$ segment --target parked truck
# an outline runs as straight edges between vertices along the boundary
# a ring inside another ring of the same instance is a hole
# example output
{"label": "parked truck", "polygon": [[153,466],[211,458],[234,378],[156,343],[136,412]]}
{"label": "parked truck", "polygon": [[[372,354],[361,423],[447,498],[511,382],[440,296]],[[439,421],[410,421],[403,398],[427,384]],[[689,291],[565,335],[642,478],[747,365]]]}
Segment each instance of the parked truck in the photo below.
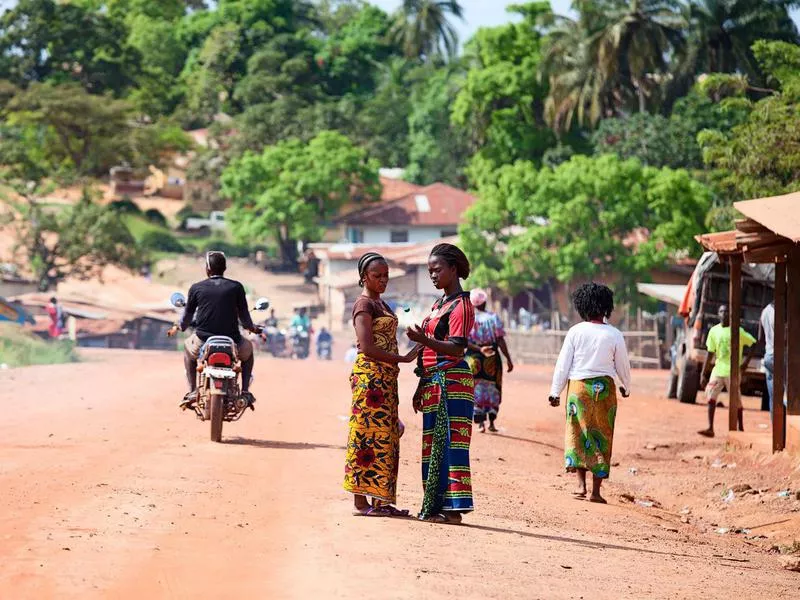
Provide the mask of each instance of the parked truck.
{"label": "parked truck", "polygon": [[226,230],[225,215],[224,211],[212,211],[207,218],[201,217],[191,217],[187,218],[184,225],[184,229],[188,231],[203,232],[222,231]]}
{"label": "parked truck", "polygon": [[[729,303],[729,284],[730,278],[727,265],[721,262],[716,253],[705,253],[699,262],[688,284],[684,300],[679,309],[680,319],[675,322],[675,341],[671,349],[671,376],[669,380],[667,394],[668,398],[677,398],[684,403],[694,403],[700,390],[703,365],[707,355],[706,342],[709,329],[719,322],[717,313],[720,306]],[[742,283],[741,326],[759,341],[755,348],[753,357],[741,374],[741,393],[747,395],[760,395],[766,393],[765,376],[761,367],[761,361],[764,355],[764,346],[759,336],[760,316],[763,309],[772,299],[774,291],[774,268],[770,265],[743,265]]]}

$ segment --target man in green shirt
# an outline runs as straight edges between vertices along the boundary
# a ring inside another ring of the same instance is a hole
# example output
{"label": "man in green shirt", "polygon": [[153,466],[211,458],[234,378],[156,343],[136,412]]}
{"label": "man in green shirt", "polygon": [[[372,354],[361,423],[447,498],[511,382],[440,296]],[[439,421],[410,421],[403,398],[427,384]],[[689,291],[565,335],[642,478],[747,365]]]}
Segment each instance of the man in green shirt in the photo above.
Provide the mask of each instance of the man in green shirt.
{"label": "man in green shirt", "polygon": [[[722,305],[717,312],[721,322],[710,329],[706,340],[707,354],[704,365],[701,383],[705,388],[705,393],[708,404],[708,413],[709,425],[708,429],[697,432],[702,436],[714,438],[714,419],[717,403],[717,399],[724,389],[730,392],[731,362],[731,338],[730,315],[728,306]],[[756,343],[756,338],[740,327],[740,339],[738,361],[741,366],[744,348],[751,347]],[[739,431],[743,430],[743,415],[741,405],[738,409],[738,415]],[[744,365],[749,361],[750,357],[748,352],[748,358]]]}

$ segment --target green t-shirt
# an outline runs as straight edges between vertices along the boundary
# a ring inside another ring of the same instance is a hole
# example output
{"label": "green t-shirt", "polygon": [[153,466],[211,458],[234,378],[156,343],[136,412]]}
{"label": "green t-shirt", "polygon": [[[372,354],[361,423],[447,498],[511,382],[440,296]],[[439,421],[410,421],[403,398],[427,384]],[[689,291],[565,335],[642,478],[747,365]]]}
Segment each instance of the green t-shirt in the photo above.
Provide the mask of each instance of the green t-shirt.
{"label": "green t-shirt", "polygon": [[[730,377],[731,371],[731,328],[717,324],[710,329],[708,334],[706,343],[708,351],[714,353],[716,360],[714,368],[711,374],[712,377]],[[740,327],[739,362],[741,365],[744,348],[756,343],[756,339],[746,331]]]}

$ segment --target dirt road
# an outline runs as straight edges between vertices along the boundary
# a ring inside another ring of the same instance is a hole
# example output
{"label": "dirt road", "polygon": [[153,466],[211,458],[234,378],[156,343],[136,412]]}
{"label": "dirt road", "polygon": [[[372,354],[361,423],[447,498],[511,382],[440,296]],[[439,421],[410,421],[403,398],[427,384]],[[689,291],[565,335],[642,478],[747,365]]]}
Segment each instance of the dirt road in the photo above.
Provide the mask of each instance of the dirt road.
{"label": "dirt road", "polygon": [[[799,574],[782,571],[774,558],[740,536],[716,535],[708,517],[680,515],[680,506],[719,505],[714,480],[724,471],[710,466],[724,442],[695,442],[692,432],[702,424],[702,409],[659,399],[660,376],[638,373],[633,397],[621,407],[608,507],[570,499],[572,481],[561,473],[563,424],[560,411],[546,407],[547,370],[525,367],[508,379],[499,435],[475,435],[472,450],[477,509],[462,527],[425,524],[410,520],[353,518],[341,485],[348,399],[347,366],[341,363],[301,363],[258,358],[255,387],[259,407],[237,424],[226,424],[224,445],[208,442],[208,426],[175,409],[183,388],[179,354],[118,352],[92,354],[81,364],[0,372],[4,418],[0,422],[0,596],[4,598],[143,598],[376,599],[501,598],[507,599],[734,598],[796,598]],[[408,428],[403,441],[399,505],[417,511],[422,494],[419,478],[419,425],[408,400],[414,376],[403,373],[401,414]],[[622,492],[657,500],[664,508],[642,506],[623,500]],[[747,414],[754,425],[765,417]]]}

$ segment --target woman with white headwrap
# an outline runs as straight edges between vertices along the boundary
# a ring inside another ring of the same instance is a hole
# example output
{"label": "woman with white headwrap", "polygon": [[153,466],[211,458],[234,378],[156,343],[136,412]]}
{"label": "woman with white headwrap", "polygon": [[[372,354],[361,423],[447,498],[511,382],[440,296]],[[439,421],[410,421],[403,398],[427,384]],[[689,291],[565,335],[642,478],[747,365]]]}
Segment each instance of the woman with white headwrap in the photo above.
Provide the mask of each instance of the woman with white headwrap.
{"label": "woman with white headwrap", "polygon": [[499,316],[485,309],[489,295],[482,289],[473,289],[469,296],[475,309],[475,322],[468,339],[467,360],[472,369],[475,383],[475,399],[474,420],[483,434],[486,430],[485,422],[488,415],[490,431],[497,432],[495,422],[501,402],[503,368],[500,352],[506,357],[508,373],[513,370],[513,363],[506,343],[503,323]]}

